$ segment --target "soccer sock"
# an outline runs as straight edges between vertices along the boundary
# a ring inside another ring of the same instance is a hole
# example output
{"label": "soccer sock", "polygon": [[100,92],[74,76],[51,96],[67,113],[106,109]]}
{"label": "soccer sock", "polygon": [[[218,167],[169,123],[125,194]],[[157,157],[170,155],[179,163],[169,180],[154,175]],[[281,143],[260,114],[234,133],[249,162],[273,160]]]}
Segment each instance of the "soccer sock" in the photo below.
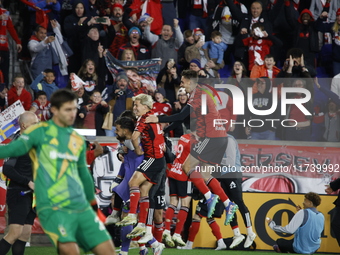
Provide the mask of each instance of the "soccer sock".
{"label": "soccer sock", "polygon": [[148,211],[146,223],[147,226],[151,226],[152,228],[153,224],[154,212],[154,208],[149,208]]}
{"label": "soccer sock", "polygon": [[125,226],[121,228],[121,240],[122,242],[121,247],[121,251],[127,252],[129,251],[129,247],[130,245],[131,239],[127,238],[126,235],[130,233],[133,229],[133,225],[127,225],[129,226]]}
{"label": "soccer sock", "polygon": [[12,246],[12,255],[24,255],[26,242],[27,241],[23,241],[18,239],[18,240],[15,241]]}
{"label": "soccer sock", "polygon": [[146,219],[148,214],[149,204],[149,197],[147,196],[145,197],[140,198],[140,209],[139,218],[138,222],[140,223],[144,223],[144,224],[146,223]]}
{"label": "soccer sock", "polygon": [[140,198],[140,192],[139,187],[131,187],[130,190],[130,211],[129,213],[134,214],[138,213],[137,212],[138,203]]}
{"label": "soccer sock", "polygon": [[188,241],[193,242],[194,242],[194,240],[199,230],[200,226],[200,221],[197,221],[193,219],[192,223],[189,230]]}
{"label": "soccer sock", "polygon": [[123,201],[121,197],[117,194],[115,194],[113,208],[113,210],[120,211],[122,206]]}
{"label": "soccer sock", "polygon": [[175,209],[176,209],[174,205],[170,204],[167,210],[166,209],[165,222],[165,228],[166,230],[170,230],[171,225],[173,216],[174,214]]}
{"label": "soccer sock", "polygon": [[211,229],[213,234],[216,238],[218,240],[222,239],[222,236],[219,225],[218,225],[214,219],[208,219],[207,221]]}
{"label": "soccer sock", "polygon": [[158,247],[159,243],[154,237],[153,239],[148,242],[151,246],[153,248],[154,248]]}
{"label": "soccer sock", "polygon": [[189,177],[191,181],[199,190],[205,197],[207,199],[209,199],[211,197],[211,193],[208,187],[205,183],[203,178],[200,173],[196,171],[192,171],[189,176]]}
{"label": "soccer sock", "polygon": [[182,206],[177,216],[177,219],[175,231],[174,233],[177,234],[181,234],[185,222],[188,214],[189,208],[184,206]]}
{"label": "soccer sock", "polygon": [[3,255],[7,254],[10,249],[12,245],[9,243],[3,238],[2,238],[0,242],[0,254]]}
{"label": "soccer sock", "polygon": [[248,226],[250,227],[247,227],[247,235],[253,234],[253,231],[252,226]]}
{"label": "soccer sock", "polygon": [[157,223],[155,221],[154,235],[155,239],[159,242],[162,242],[162,236],[164,228],[164,226],[163,222]]}
{"label": "soccer sock", "polygon": [[224,204],[225,206],[229,206],[228,205],[230,201],[225,193],[222,188],[219,181],[217,180],[218,179],[212,178],[207,181],[207,185],[214,194],[218,195],[220,199]]}
{"label": "soccer sock", "polygon": [[234,235],[234,236],[238,236],[241,235],[240,231],[238,226],[234,226],[236,227],[232,227],[232,228]]}

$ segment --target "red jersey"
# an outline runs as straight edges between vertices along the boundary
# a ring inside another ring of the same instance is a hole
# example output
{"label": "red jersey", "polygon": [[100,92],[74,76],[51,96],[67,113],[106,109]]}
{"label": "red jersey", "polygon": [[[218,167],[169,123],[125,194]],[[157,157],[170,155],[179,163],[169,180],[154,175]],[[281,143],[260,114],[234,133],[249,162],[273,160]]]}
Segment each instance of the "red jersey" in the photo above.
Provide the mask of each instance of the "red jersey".
{"label": "red jersey", "polygon": [[167,169],[167,176],[171,178],[175,179],[179,181],[186,181],[188,180],[188,176],[182,171],[182,166],[188,157],[190,153],[190,134],[186,134],[181,136],[178,142],[176,156],[176,158],[170,168],[170,169],[171,170]]}
{"label": "red jersey", "polygon": [[16,87],[12,86],[8,92],[8,105],[11,105],[18,100],[20,100],[23,106],[26,111],[29,111],[32,101],[32,97],[30,93],[25,89],[23,89],[21,95],[19,96],[18,97]]}
{"label": "red jersey", "polygon": [[165,101],[166,102],[161,103],[157,102],[154,102],[152,110],[154,111],[155,115],[163,115],[163,114],[167,115],[171,115],[172,109],[172,107],[170,103]]}
{"label": "red jersey", "polygon": [[[21,42],[19,38],[12,22],[12,20],[10,16],[8,16],[6,20],[1,20],[0,27],[0,51],[9,51],[8,38],[7,33],[8,31],[12,38],[16,43],[17,44],[21,44]],[[0,8],[0,15],[1,15],[7,12],[7,10],[2,8]]]}
{"label": "red jersey", "polygon": [[[205,92],[209,90],[212,93],[207,86],[197,85],[193,92],[191,94],[188,103],[193,109],[190,118],[197,118],[196,125],[196,133],[199,137],[204,138],[209,138],[226,137],[226,127],[220,124],[214,123],[214,120],[221,119],[220,115],[213,99],[210,95]],[[207,114],[202,116],[202,102],[201,98],[202,94],[206,95],[206,101]]]}
{"label": "red jersey", "polygon": [[144,154],[145,157],[150,158],[157,158],[155,159],[161,158],[165,155],[163,150],[165,141],[164,140],[162,128],[160,124],[152,123],[145,123],[145,119],[149,116],[155,114],[151,111],[150,111],[138,118],[135,130],[141,133],[141,143],[143,148]]}
{"label": "red jersey", "polygon": [[248,69],[251,71],[255,63],[255,51],[260,54],[262,60],[264,60],[265,56],[269,54],[270,54],[270,48],[273,44],[271,40],[265,38],[255,39],[252,37],[250,37],[243,39],[243,44],[248,47],[249,61],[249,65]]}

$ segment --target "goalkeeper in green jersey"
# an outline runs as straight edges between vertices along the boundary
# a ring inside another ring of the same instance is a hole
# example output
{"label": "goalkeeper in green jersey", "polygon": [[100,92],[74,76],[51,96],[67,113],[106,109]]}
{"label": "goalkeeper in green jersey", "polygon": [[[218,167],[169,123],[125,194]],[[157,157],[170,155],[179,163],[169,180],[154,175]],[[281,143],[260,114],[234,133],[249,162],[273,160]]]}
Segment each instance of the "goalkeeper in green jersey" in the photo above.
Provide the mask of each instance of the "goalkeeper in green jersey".
{"label": "goalkeeper in green jersey", "polygon": [[79,254],[78,245],[86,251],[91,251],[97,255],[115,254],[114,245],[102,222],[98,218],[95,212],[100,213],[95,200],[93,181],[86,164],[86,144],[84,138],[74,131],[72,126],[76,117],[77,109],[76,96],[70,91],[62,89],[55,92],[51,97],[51,111],[53,115],[51,120],[34,125],[27,129],[16,141],[0,147],[0,158],[17,157],[29,152],[32,162],[35,187],[37,213],[44,230],[58,250],[58,254],[67,255]]}

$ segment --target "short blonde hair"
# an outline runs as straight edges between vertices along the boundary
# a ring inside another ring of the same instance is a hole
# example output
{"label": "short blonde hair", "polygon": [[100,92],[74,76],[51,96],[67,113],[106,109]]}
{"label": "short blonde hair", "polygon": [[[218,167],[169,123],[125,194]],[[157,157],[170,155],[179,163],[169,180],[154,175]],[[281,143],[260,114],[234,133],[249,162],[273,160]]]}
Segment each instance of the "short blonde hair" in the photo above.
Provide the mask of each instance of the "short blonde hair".
{"label": "short blonde hair", "polygon": [[149,109],[152,109],[153,107],[153,100],[151,96],[146,94],[140,94],[132,98],[133,101],[137,101],[138,99],[142,105],[146,105]]}

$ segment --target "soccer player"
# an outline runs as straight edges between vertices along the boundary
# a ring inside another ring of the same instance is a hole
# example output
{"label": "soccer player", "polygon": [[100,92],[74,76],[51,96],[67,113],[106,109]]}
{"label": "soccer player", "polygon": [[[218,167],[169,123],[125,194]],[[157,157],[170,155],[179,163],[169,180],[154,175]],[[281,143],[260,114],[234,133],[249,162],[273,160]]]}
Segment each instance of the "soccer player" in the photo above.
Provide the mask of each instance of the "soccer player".
{"label": "soccer player", "polygon": [[[130,238],[142,236],[146,233],[146,229],[145,224],[149,206],[149,191],[153,185],[161,181],[160,179],[161,175],[160,173],[165,172],[165,166],[166,166],[163,149],[164,147],[164,139],[162,129],[160,124],[149,124],[145,123],[146,117],[153,114],[152,110],[153,102],[151,95],[142,94],[133,97],[134,105],[134,112],[138,119],[136,127],[131,139],[137,155],[144,155],[144,160],[138,167],[129,181],[130,193],[130,212],[124,219],[115,225],[124,226],[136,224],[137,222],[137,211],[138,203],[139,201],[140,211],[137,225],[128,236]],[[160,243],[156,249],[164,250],[164,244]],[[140,143],[141,143],[143,148],[141,148]]]}
{"label": "soccer player", "polygon": [[[177,244],[179,246],[185,246],[185,242],[182,240],[181,233],[183,229],[189,210],[191,198],[191,183],[188,179],[187,175],[182,171],[182,166],[186,159],[187,159],[190,152],[190,134],[185,134],[180,137],[177,147],[176,158],[173,163],[168,169],[167,172],[169,184],[170,194],[170,205],[169,205],[165,215],[165,229],[163,232],[162,238],[168,246],[173,247]],[[170,228],[174,213],[177,207],[179,201],[179,197],[181,201],[181,207],[179,212],[177,216],[176,228],[174,233],[171,238]]]}
{"label": "soccer player", "polygon": [[[28,154],[26,154],[20,157],[10,158],[4,163],[3,172],[10,180],[7,188],[6,199],[9,227],[9,231],[0,242],[0,254],[6,254],[12,246],[12,254],[16,255],[20,254],[24,254],[26,243],[29,239],[36,214],[32,207],[33,194],[30,192],[22,196],[21,191],[34,191],[34,186],[31,161]],[[39,121],[36,115],[32,112],[26,111],[20,115],[19,120],[20,130],[13,139],[14,141],[30,126],[38,123]]]}
{"label": "soccer player", "polygon": [[42,227],[58,250],[60,255],[72,255],[80,253],[78,245],[86,251],[91,250],[95,255],[116,254],[111,238],[104,226],[93,210],[98,210],[94,194],[94,184],[86,164],[86,144],[84,138],[74,131],[72,127],[77,113],[77,97],[70,91],[63,89],[55,92],[51,97],[51,111],[53,115],[51,120],[29,127],[17,140],[0,148],[0,158],[17,157],[29,152],[32,160],[36,199],[36,207]]}
{"label": "soccer player", "polygon": [[[209,171],[200,171],[200,169],[209,169],[208,165],[219,165],[221,161],[227,146],[227,136],[225,126],[213,123],[215,119],[221,119],[212,97],[210,97],[211,91],[208,87],[198,84],[198,77],[196,72],[191,70],[186,70],[182,72],[181,85],[187,92],[191,94],[187,105],[183,108],[181,112],[177,114],[169,116],[149,116],[146,120],[147,123],[168,122],[178,122],[182,121],[189,115],[196,120],[196,134],[198,141],[191,139],[191,150],[188,158],[183,165],[183,170],[190,178],[196,187],[198,187],[207,200],[208,210],[208,217],[211,217],[219,196],[222,201],[226,210],[226,216],[225,225],[229,224],[238,208],[237,205],[230,201],[228,197],[222,189],[220,184],[216,179],[212,177]],[[202,95],[206,98],[206,102],[207,114],[201,114]],[[203,177],[208,186],[211,190],[201,190],[202,184],[197,182]]]}
{"label": "soccer player", "polygon": [[[241,162],[241,158],[238,144],[236,140],[232,135],[228,135],[228,145],[225,154],[221,163],[223,166],[227,166],[226,171],[222,173],[218,179],[220,182],[223,189],[232,201],[236,203],[238,206],[244,222],[247,232],[247,237],[244,243],[244,248],[249,248],[252,244],[257,235],[253,231],[250,213],[247,207],[244,202],[242,194],[242,181]],[[245,237],[241,234],[239,229],[236,214],[230,224],[234,234],[233,241],[229,248],[232,249],[239,245],[243,241]]]}

